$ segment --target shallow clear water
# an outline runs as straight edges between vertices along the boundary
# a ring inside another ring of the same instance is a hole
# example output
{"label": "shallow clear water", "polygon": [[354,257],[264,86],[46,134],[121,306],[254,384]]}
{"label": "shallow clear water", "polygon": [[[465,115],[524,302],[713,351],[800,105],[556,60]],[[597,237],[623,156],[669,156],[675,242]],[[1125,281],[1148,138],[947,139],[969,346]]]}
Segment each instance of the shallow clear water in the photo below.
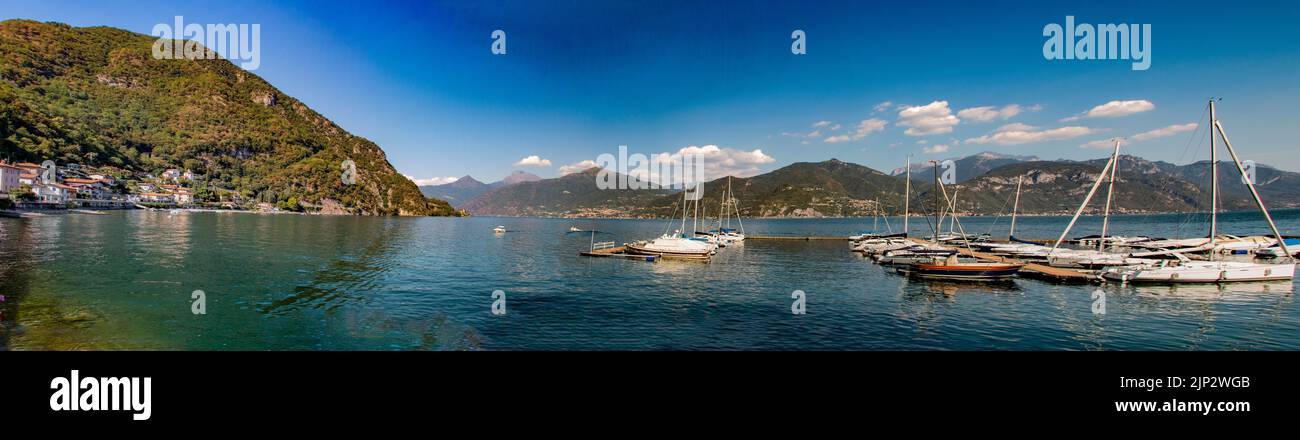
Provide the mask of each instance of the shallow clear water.
{"label": "shallow clear water", "polygon": [[[1095,316],[1090,295],[1099,286],[1059,285],[1027,279],[992,285],[918,281],[896,275],[848,251],[844,241],[755,241],[722,250],[712,263],[664,261],[654,263],[578,256],[591,237],[564,233],[571,226],[610,232],[596,240],[628,241],[661,235],[669,223],[661,220],[587,220],[512,218],[385,218],[121,211],[102,216],[71,214],[32,219],[0,219],[0,347],[12,349],[178,349],[182,350],[523,349],[844,349],[1211,350],[1300,348],[1300,307],[1295,306],[1292,283],[1141,287],[1106,285],[1107,313]],[[869,219],[747,220],[744,227],[752,235],[847,235],[873,227]],[[1205,223],[1192,215],[1113,217],[1113,232],[1174,237],[1204,235]],[[1054,239],[1068,219],[1057,217],[1020,218],[1017,237]],[[1267,227],[1253,214],[1229,214],[1221,217],[1225,233],[1265,233]],[[967,232],[1006,235],[1007,218],[964,218]],[[1274,213],[1284,232],[1300,232],[1300,210]],[[806,291],[807,315],[790,314],[793,290]],[[494,289],[506,292],[506,315],[490,313]],[[193,291],[206,293],[206,315],[191,313]],[[1085,218],[1072,236],[1096,233],[1100,219]],[[912,218],[913,232],[929,229],[924,219]],[[511,231],[500,236],[490,230],[499,223]]]}

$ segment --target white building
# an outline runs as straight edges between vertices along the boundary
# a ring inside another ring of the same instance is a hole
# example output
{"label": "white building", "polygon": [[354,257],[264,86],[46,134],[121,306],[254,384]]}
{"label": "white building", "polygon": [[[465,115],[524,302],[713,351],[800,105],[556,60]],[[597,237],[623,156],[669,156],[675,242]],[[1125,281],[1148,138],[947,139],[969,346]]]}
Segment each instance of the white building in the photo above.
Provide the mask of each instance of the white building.
{"label": "white building", "polygon": [[67,203],[69,199],[75,197],[76,189],[67,185],[56,183],[41,183],[32,187],[33,191],[37,197],[38,201],[46,203],[58,203],[60,204]]}

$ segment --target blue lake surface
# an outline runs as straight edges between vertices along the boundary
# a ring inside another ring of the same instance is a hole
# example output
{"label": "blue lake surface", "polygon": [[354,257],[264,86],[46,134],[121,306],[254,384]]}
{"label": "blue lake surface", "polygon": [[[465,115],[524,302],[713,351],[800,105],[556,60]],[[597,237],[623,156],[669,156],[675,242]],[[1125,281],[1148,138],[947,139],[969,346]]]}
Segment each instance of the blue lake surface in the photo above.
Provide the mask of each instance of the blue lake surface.
{"label": "blue lake surface", "polygon": [[[396,218],[265,215],[242,213],[119,211],[103,215],[70,214],[28,219],[0,219],[0,349],[45,350],[757,350],[1292,350],[1300,348],[1300,308],[1295,305],[1292,283],[1257,283],[1216,286],[1061,285],[1026,279],[990,285],[921,281],[899,276],[852,253],[843,241],[755,241],[722,250],[711,263],[673,261],[647,262],[577,256],[590,242],[589,235],[565,233],[570,226],[607,231],[596,240],[622,242],[655,237],[669,228],[669,221],[512,218]],[[752,219],[743,224],[750,235],[843,236],[872,228],[873,218],[855,219]],[[1177,237],[1203,236],[1208,228],[1203,215],[1113,216],[1112,232]],[[1068,217],[1021,217],[1017,237],[1056,238]],[[1267,225],[1254,213],[1222,214],[1223,232],[1242,234],[1267,233]],[[967,232],[1005,236],[1008,218],[963,218]],[[1283,233],[1300,233],[1300,210],[1274,212]],[[807,315],[792,315],[791,292],[806,291]],[[1093,314],[1091,293],[1100,288],[1107,294],[1106,314]],[[1098,232],[1101,219],[1084,218],[1072,236]],[[494,290],[506,292],[506,314],[491,314]],[[192,294],[203,290],[207,314],[194,315]],[[925,220],[916,216],[910,221],[914,235],[929,230]],[[495,225],[505,225],[510,233],[492,234]],[[902,219],[888,219],[896,230]]]}

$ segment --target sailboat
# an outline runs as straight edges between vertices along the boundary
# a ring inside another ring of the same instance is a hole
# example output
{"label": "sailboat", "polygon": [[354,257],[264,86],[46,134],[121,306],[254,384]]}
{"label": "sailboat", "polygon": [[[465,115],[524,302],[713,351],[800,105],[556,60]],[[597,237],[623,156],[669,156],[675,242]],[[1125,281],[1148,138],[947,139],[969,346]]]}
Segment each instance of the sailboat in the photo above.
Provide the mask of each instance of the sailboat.
{"label": "sailboat", "polygon": [[[1136,265],[1157,263],[1159,260],[1148,259],[1106,251],[1106,245],[1119,242],[1108,237],[1109,218],[1114,198],[1114,188],[1117,171],[1120,165],[1120,139],[1115,139],[1113,152],[1071,220],[1061,235],[1044,257],[1048,265],[1056,267],[1093,269],[1114,266]],[[1085,242],[1075,240],[1079,243],[1096,244],[1096,249],[1065,249],[1060,246],[1102,183],[1107,183],[1107,191],[1101,233],[1090,238]]]}
{"label": "sailboat", "polygon": [[[728,176],[727,185],[727,189],[723,195],[718,222],[718,227],[712,231],[720,243],[727,244],[743,244],[745,237],[743,222],[740,217],[738,203],[734,197],[731,184],[731,176]],[[740,230],[731,228],[731,217],[734,212]]]}
{"label": "sailboat", "polygon": [[[1016,263],[980,262],[962,261],[955,252],[943,257],[933,257],[929,262],[916,262],[899,267],[899,272],[918,277],[955,280],[992,280],[1003,279],[1015,276],[1024,265]],[[938,164],[932,161],[935,171],[935,205],[937,221],[933,229],[934,247],[939,247],[940,231],[943,218],[943,206],[951,207],[953,217],[951,221],[955,224],[964,240],[967,235],[955,215],[955,200],[949,198],[945,188],[938,175]],[[945,205],[940,205],[939,194],[943,195]],[[932,246],[927,252],[935,252]],[[968,249],[970,245],[966,242]]]}
{"label": "sailboat", "polygon": [[[1274,264],[1227,261],[1214,261],[1212,253],[1209,261],[1191,261],[1181,254],[1175,253],[1179,260],[1163,261],[1152,264],[1108,268],[1101,273],[1105,279],[1131,283],[1215,283],[1253,281],[1290,280],[1294,278],[1295,261]],[[1211,200],[1211,221],[1207,247],[1215,250],[1219,238],[1217,221],[1218,201],[1218,162],[1215,141],[1217,135],[1222,137],[1224,144],[1239,172],[1244,176],[1246,172],[1221,123],[1216,117],[1214,100],[1209,101],[1211,179],[1212,183]],[[1244,179],[1254,201],[1266,220],[1282,253],[1290,256],[1290,251],[1258,193],[1252,180]]]}
{"label": "sailboat", "polygon": [[[626,245],[626,252],[634,254],[683,258],[706,259],[712,256],[719,246],[706,240],[696,240],[693,234],[689,235],[682,232],[687,226],[686,221],[690,215],[688,209],[690,200],[696,200],[696,209],[698,209],[698,200],[702,197],[703,186],[702,182],[695,184],[694,188],[689,188],[683,191],[682,216],[681,228],[670,234],[666,233],[655,239],[638,241]],[[698,213],[696,220],[698,223]]]}
{"label": "sailboat", "polygon": [[[905,165],[905,188],[903,202],[904,209],[903,214],[903,225],[901,233],[883,236],[871,234],[863,234],[850,236],[850,249],[855,252],[859,252],[871,255],[890,250],[901,249],[913,244],[907,240],[908,234],[908,225],[910,210],[910,154]],[[877,210],[879,205],[877,200]]]}

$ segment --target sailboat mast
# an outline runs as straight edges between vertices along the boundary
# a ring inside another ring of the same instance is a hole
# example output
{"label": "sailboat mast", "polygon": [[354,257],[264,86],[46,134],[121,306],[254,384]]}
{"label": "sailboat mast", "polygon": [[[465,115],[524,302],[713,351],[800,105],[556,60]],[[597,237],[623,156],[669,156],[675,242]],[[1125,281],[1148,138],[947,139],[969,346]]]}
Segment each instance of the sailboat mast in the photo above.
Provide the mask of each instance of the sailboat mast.
{"label": "sailboat mast", "polygon": [[1049,252],[1049,257],[1053,256],[1060,245],[1073,227],[1103,181],[1105,175],[1109,172],[1111,167],[1116,165],[1116,158],[1112,156],[1103,169],[1080,205],[1069,223]]}
{"label": "sailboat mast", "polygon": [[1119,155],[1120,141],[1116,138],[1112,159],[1115,165],[1111,167],[1109,179],[1107,195],[1103,218],[1098,250],[1104,251],[1108,227],[1109,217],[1112,202],[1116,171],[1119,165]]}
{"label": "sailboat mast", "polygon": [[1211,178],[1212,182],[1211,207],[1211,220],[1209,242],[1209,247],[1213,248],[1215,244],[1217,233],[1217,219],[1218,177],[1217,152],[1213,130],[1217,123],[1215,112],[1214,100],[1212,98],[1209,103],[1209,118],[1211,126],[1210,141]]}
{"label": "sailboat mast", "polygon": [[[1287,256],[1292,255],[1289,250],[1282,235],[1281,235],[1258,193],[1253,180],[1248,180],[1248,187],[1256,204],[1266,219],[1280,247]],[[1216,120],[1210,129],[1217,129],[1219,134],[1223,136],[1225,146],[1241,174],[1245,176],[1246,172],[1234,149],[1231,145],[1226,134],[1221,124]]]}
{"label": "sailboat mast", "polygon": [[683,213],[682,225],[678,232],[681,234],[685,234],[685,230],[686,219],[688,215],[688,206],[687,189],[686,184],[683,184],[683,201],[682,205]]}
{"label": "sailboat mast", "polygon": [[933,238],[936,244],[938,243],[942,220],[943,218],[943,210],[940,205],[939,196],[939,190],[941,183],[939,178],[938,163],[937,161],[931,160],[930,162],[933,167],[934,175],[934,182],[933,195],[936,220],[933,231]]}
{"label": "sailboat mast", "polygon": [[880,213],[878,198],[873,200],[873,227],[872,232],[875,233],[878,231],[878,224]]}
{"label": "sailboat mast", "polygon": [[1016,224],[1018,207],[1019,203],[1021,188],[1023,181],[1024,174],[1021,174],[1018,179],[1012,213],[1009,235],[1009,240],[1014,237],[1014,233]]}
{"label": "sailboat mast", "polygon": [[906,168],[905,187],[904,207],[903,218],[903,231],[904,237],[907,237],[908,231],[908,221],[910,214],[909,212],[910,208],[910,155],[908,155],[905,170]]}
{"label": "sailboat mast", "polygon": [[951,202],[951,206],[948,208],[950,220],[949,234],[953,234],[955,230],[955,212],[957,201],[957,195],[960,188],[954,188],[954,193]]}

